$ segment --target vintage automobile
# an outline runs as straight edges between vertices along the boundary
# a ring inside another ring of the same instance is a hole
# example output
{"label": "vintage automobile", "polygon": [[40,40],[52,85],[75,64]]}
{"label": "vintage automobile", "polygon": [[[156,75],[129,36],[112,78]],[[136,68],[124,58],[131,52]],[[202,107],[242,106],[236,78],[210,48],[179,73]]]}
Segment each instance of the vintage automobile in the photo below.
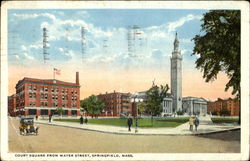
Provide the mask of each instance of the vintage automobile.
{"label": "vintage automobile", "polygon": [[36,127],[34,124],[34,118],[32,117],[22,117],[20,121],[20,125],[19,130],[20,130],[20,134],[23,135],[33,134],[38,135],[38,131],[39,127]]}

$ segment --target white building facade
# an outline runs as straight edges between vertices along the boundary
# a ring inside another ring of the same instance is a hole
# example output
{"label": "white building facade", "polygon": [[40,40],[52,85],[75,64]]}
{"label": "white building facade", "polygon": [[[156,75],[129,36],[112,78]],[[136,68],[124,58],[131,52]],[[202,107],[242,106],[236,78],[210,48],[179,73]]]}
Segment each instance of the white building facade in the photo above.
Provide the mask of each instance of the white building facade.
{"label": "white building facade", "polygon": [[188,114],[191,115],[203,115],[207,114],[207,102],[204,98],[190,97],[184,97],[183,100],[183,112]]}

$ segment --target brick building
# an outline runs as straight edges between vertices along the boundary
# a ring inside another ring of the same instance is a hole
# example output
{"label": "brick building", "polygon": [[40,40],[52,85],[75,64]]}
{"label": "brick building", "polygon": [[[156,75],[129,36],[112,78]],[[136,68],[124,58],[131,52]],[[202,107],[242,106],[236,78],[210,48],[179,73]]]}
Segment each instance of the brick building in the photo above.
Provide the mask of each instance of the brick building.
{"label": "brick building", "polygon": [[76,76],[76,83],[71,83],[53,79],[41,79],[29,78],[25,77],[16,84],[16,108],[15,112],[19,115],[48,115],[57,113],[57,108],[63,108],[63,115],[80,115],[80,89],[79,78],[79,74],[77,71]]}
{"label": "brick building", "polygon": [[105,105],[104,112],[102,115],[107,116],[119,116],[122,114],[127,114],[132,113],[132,105],[130,102],[130,98],[131,94],[129,93],[122,93],[114,91],[113,93],[109,93],[101,94],[97,95],[98,98],[104,101]]}
{"label": "brick building", "polygon": [[219,115],[219,113],[222,109],[226,109],[230,112],[230,116],[238,116],[239,114],[239,102],[240,104],[239,100],[230,98],[225,100],[218,98],[216,101],[212,102],[208,102],[208,113],[213,113],[217,115]]}
{"label": "brick building", "polygon": [[12,116],[16,116],[16,112],[15,114],[16,108],[16,94],[12,94],[14,95],[8,96],[8,115]]}

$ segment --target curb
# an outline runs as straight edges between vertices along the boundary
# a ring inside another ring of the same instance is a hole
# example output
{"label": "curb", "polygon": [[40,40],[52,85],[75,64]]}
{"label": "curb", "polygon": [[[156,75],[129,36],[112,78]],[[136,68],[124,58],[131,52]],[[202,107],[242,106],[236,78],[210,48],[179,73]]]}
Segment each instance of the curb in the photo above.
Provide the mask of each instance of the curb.
{"label": "curb", "polygon": [[88,131],[97,132],[108,134],[125,135],[129,135],[146,136],[192,136],[207,135],[219,133],[232,131],[236,131],[241,129],[240,127],[228,129],[223,130],[213,131],[204,133],[200,133],[184,134],[154,134],[132,133],[133,132],[129,133],[112,132],[111,132],[99,130],[85,128],[83,127],[74,127],[67,125],[61,125],[50,123],[36,122],[37,124],[41,124],[53,126],[63,127],[77,129],[84,130]]}

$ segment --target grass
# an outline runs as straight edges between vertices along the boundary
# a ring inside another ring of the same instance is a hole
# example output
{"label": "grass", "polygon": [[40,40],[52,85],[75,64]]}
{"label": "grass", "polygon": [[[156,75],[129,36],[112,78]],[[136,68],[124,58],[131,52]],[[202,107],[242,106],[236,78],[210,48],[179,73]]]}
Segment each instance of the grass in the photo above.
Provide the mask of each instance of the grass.
{"label": "grass", "polygon": [[[157,119],[153,119],[153,124],[152,126],[151,119],[147,118],[148,119],[139,119],[138,122],[139,127],[144,128],[150,128],[155,127],[153,128],[164,127],[175,127],[180,125],[188,121],[189,118],[185,118],[167,118]],[[88,123],[91,124],[105,125],[120,126],[127,126],[127,119],[115,118],[111,119],[92,119],[88,120]],[[79,123],[79,119],[57,119],[53,121],[55,121],[72,122]],[[133,120],[133,128],[135,125],[135,120]]]}
{"label": "grass", "polygon": [[214,124],[215,123],[233,123],[238,122],[239,119],[237,118],[211,118]]}

